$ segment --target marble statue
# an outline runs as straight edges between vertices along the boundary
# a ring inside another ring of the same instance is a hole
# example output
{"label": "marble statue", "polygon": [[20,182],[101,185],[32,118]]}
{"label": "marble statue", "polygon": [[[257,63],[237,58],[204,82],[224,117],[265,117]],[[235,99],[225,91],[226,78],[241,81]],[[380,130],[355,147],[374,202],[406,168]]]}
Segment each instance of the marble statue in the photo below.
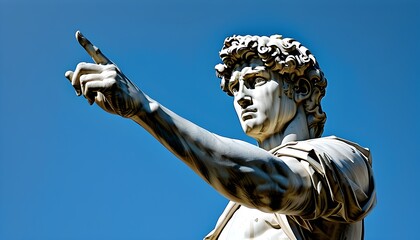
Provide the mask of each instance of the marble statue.
{"label": "marble statue", "polygon": [[363,239],[364,227],[363,220],[376,204],[376,195],[369,150],[349,141],[335,137],[321,137],[326,116],[321,107],[321,100],[325,94],[327,82],[314,56],[298,41],[278,35],[267,36],[234,36],[226,38],[220,54],[223,63],[216,65],[216,72],[221,81],[221,87],[229,95],[233,97],[234,107],[244,132],[258,141],[258,146],[214,134],[177,115],[148,96],[126,77],[119,68],[78,31],[75,37],[96,63],[79,63],[74,71],[68,71],[64,74],[70,81],[78,96],[83,95],[91,105],[95,103],[105,111],[133,120],[144,128],[216,190],[227,198],[230,202],[216,224],[215,228],[204,239]]}

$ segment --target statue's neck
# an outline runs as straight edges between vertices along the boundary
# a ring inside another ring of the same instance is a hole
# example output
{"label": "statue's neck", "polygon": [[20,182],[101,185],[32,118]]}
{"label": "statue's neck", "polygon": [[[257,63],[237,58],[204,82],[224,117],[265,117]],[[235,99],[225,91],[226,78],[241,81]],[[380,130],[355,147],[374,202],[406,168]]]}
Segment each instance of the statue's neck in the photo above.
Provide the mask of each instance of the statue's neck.
{"label": "statue's neck", "polygon": [[291,121],[284,130],[284,131],[276,133],[262,140],[258,141],[258,146],[266,150],[270,150],[280,145],[293,141],[297,141],[309,139],[310,136],[309,133],[306,116],[302,106],[300,106],[295,117]]}

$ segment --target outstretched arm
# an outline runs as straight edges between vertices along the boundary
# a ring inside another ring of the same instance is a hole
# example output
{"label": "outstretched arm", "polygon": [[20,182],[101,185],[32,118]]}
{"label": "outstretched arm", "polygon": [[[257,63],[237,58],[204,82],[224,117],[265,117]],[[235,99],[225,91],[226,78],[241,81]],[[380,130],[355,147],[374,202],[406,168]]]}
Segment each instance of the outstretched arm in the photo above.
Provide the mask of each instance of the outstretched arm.
{"label": "outstretched arm", "polygon": [[74,72],[70,71],[66,72],[66,77],[70,80],[78,95],[83,95],[92,105],[95,101],[105,111],[132,119],[148,131],[167,148],[222,194],[233,201],[268,212],[281,210],[290,214],[297,214],[306,208],[311,191],[308,191],[311,185],[309,175],[296,159],[286,157],[281,159],[258,147],[242,141],[222,137],[207,131],[170,111],[146,95],[129,80],[117,67],[83,36],[77,31],[76,36],[79,42],[93,59],[96,64],[86,63],[79,63]]}

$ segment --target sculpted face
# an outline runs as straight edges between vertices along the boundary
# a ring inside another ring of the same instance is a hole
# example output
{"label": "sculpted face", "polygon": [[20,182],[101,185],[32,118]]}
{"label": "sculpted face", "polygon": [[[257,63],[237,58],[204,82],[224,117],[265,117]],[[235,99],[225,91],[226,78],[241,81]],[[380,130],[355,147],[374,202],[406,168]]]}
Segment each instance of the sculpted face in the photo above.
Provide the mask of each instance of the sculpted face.
{"label": "sculpted face", "polygon": [[233,70],[229,84],[229,89],[232,93],[234,97],[234,107],[237,114],[243,130],[246,134],[260,141],[264,140],[274,134],[282,132],[288,122],[292,120],[296,113],[297,109],[296,104],[293,100],[282,94],[282,82],[279,74],[273,72],[265,67],[260,59],[252,59],[250,62],[237,65]]}

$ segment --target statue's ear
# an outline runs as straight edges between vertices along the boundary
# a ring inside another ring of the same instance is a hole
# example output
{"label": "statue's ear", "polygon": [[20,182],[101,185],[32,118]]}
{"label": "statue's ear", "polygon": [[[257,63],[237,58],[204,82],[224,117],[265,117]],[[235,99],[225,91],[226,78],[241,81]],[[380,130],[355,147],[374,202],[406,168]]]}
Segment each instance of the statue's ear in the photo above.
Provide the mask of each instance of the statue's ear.
{"label": "statue's ear", "polygon": [[295,83],[294,88],[294,99],[296,103],[300,103],[305,100],[310,96],[311,90],[311,85],[309,81],[305,78],[299,78],[297,82]]}

